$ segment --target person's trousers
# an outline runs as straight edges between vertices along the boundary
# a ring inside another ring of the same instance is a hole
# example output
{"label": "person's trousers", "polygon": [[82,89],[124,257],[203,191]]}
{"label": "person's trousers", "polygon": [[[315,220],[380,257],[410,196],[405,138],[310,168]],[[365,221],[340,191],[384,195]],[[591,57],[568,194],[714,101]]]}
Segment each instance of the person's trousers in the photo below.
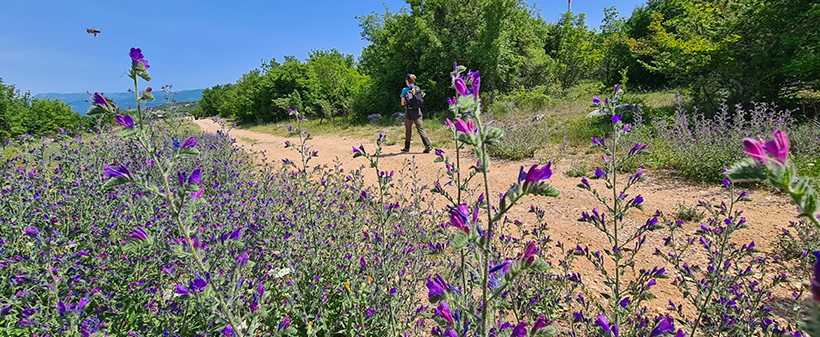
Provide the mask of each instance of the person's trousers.
{"label": "person's trousers", "polygon": [[411,141],[412,131],[412,127],[414,123],[421,137],[423,144],[427,147],[431,146],[430,142],[423,127],[423,120],[421,116],[417,119],[404,119],[405,129],[405,144],[404,148],[409,150]]}

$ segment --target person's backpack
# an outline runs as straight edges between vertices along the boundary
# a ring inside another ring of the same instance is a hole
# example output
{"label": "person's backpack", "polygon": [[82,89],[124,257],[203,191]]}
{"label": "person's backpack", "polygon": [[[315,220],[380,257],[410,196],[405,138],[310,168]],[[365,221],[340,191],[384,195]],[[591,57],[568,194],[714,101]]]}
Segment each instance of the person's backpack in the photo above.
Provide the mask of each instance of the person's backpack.
{"label": "person's backpack", "polygon": [[405,95],[406,107],[410,110],[417,110],[423,107],[424,103],[424,94],[421,89],[417,86],[413,85],[408,91]]}

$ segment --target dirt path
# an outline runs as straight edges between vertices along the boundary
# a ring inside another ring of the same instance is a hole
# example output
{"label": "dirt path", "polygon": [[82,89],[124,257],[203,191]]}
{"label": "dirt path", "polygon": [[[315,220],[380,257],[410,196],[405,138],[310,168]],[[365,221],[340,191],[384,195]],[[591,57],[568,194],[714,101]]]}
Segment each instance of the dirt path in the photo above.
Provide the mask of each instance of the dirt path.
{"label": "dirt path", "polygon": [[[527,212],[532,203],[547,211],[546,221],[549,225],[552,238],[564,242],[568,248],[580,244],[595,249],[602,249],[608,244],[606,238],[588,224],[576,222],[582,212],[601,207],[589,192],[580,189],[576,186],[581,178],[570,178],[565,173],[571,168],[567,160],[553,166],[552,185],[562,193],[558,198],[527,198],[510,215],[510,219],[518,219],[531,226],[536,218]],[[632,189],[631,195],[643,195],[645,212],[634,210],[627,220],[627,227],[641,225],[658,209],[671,217],[681,204],[694,205],[700,200],[718,203],[728,198],[725,188],[712,185],[697,185],[681,180],[668,178],[650,171],[645,174],[647,180]],[[765,191],[754,191],[749,194],[754,202],[740,204],[750,228],[736,233],[736,241],[744,243],[754,241],[759,248],[765,251],[772,251],[778,233],[795,219],[796,209],[783,195],[774,195]],[[385,155],[380,159],[381,169],[399,171],[413,158],[420,168],[419,177],[430,186],[438,179],[445,183],[443,163],[434,163],[435,154],[421,154],[422,147],[419,140],[414,138],[412,152],[408,154],[399,152],[403,140],[398,140],[399,145],[383,147]],[[357,168],[368,163],[362,158],[352,159],[352,148],[364,144],[368,151],[373,152],[376,134],[372,140],[364,140],[333,136],[316,137],[308,144],[320,154],[315,164],[331,164],[336,157],[348,168]],[[236,129],[229,132],[239,145],[255,151],[263,151],[269,161],[279,161],[284,158],[298,161],[298,154],[282,145],[294,139]],[[528,167],[536,162],[530,160],[520,162],[498,161],[492,163],[489,181],[492,195],[497,196],[506,189],[516,180],[520,166]],[[663,261],[651,254],[655,246],[662,246],[663,233],[654,233],[647,238],[646,256],[639,256],[638,265],[643,268],[663,265]],[[658,298],[658,309],[664,307],[667,299],[680,297],[677,290],[666,282],[661,282],[655,291]],[[210,120],[196,120],[196,124],[205,132],[215,132],[221,128]],[[466,156],[461,159],[470,165],[476,161],[475,156]],[[367,179],[373,182],[376,174],[370,169],[366,174]],[[593,186],[603,192],[607,191],[601,183],[593,181]],[[691,223],[685,227],[693,231],[699,224]],[[434,207],[441,209],[446,205],[438,200]],[[443,149],[450,155],[454,154],[453,149]]]}

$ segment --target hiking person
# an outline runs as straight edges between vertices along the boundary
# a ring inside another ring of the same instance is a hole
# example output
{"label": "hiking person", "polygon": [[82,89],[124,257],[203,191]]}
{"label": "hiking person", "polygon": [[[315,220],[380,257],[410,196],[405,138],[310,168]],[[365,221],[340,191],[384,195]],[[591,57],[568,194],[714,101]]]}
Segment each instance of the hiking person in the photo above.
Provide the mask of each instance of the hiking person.
{"label": "hiking person", "polygon": [[401,103],[405,109],[404,113],[405,137],[405,145],[401,152],[409,152],[412,133],[412,126],[415,125],[425,147],[423,153],[428,153],[432,150],[431,143],[426,134],[423,127],[422,112],[424,94],[419,87],[415,85],[416,76],[412,74],[408,74],[405,79],[406,87],[402,89],[401,98]]}

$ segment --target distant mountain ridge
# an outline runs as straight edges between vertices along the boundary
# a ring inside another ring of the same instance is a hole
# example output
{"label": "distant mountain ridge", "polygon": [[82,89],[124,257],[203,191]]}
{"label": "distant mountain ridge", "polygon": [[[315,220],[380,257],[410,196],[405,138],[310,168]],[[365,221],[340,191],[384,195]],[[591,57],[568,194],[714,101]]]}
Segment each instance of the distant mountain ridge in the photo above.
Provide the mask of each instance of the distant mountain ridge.
{"label": "distant mountain ridge", "polygon": [[[86,93],[71,93],[65,94],[51,93],[33,95],[33,98],[40,98],[59,99],[68,104],[74,111],[84,115],[91,106],[90,102],[90,96]],[[114,101],[121,109],[127,109],[129,106],[135,108],[136,104],[135,95],[132,93],[123,92],[121,93],[102,93],[108,98]],[[176,98],[177,102],[189,102],[198,101],[202,96],[203,89],[195,89],[193,90],[186,90],[178,91]],[[160,90],[154,90],[155,100],[147,103],[147,106],[155,107],[166,103]]]}

